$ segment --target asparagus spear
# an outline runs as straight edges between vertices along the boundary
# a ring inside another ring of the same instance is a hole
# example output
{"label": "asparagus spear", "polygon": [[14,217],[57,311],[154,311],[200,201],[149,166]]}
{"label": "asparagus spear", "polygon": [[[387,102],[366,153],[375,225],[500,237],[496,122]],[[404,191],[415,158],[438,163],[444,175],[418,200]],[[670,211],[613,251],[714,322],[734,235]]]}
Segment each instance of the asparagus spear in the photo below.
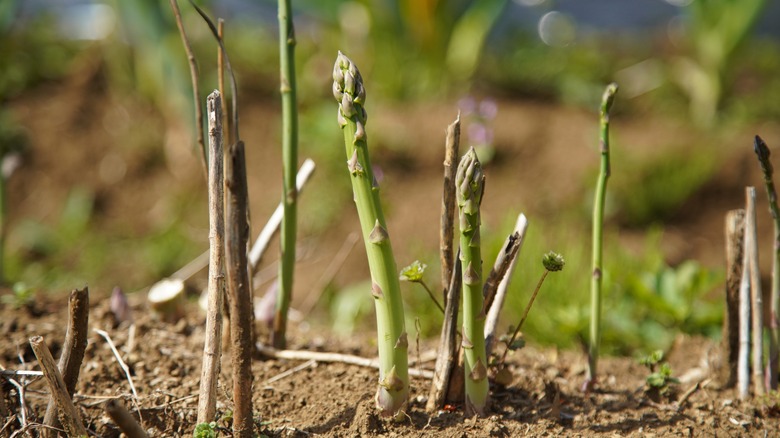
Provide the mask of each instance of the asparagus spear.
{"label": "asparagus spear", "polygon": [[461,261],[463,283],[463,336],[466,406],[467,412],[484,415],[488,400],[487,360],[483,333],[486,314],[483,309],[482,278],[482,265],[480,245],[480,205],[484,187],[484,174],[473,146],[461,159],[456,176],[456,196],[459,208]]}
{"label": "asparagus spear", "polygon": [[584,388],[590,390],[597,381],[597,364],[600,342],[602,267],[602,235],[604,210],[607,180],[610,174],[609,133],[609,112],[618,88],[617,84],[611,83],[607,87],[603,95],[600,114],[600,146],[601,160],[599,177],[596,190],[593,215],[592,252],[591,305],[590,340],[588,355],[588,368]]}
{"label": "asparagus spear", "polygon": [[757,134],[754,141],[754,149],[760,164],[768,197],[770,210],[774,225],[774,247],[770,302],[769,341],[769,356],[767,366],[768,378],[768,390],[774,390],[778,388],[778,365],[780,353],[780,327],[778,322],[780,307],[780,210],[778,206],[777,193],[773,180],[773,167],[770,161],[770,151],[766,144]]}
{"label": "asparagus spear", "polygon": [[286,337],[287,319],[292,292],[295,260],[297,202],[296,179],[296,170],[298,155],[298,127],[296,101],[296,89],[294,55],[295,37],[290,0],[279,0],[280,50],[281,88],[283,124],[283,178],[284,194],[283,198],[284,218],[281,228],[281,258],[279,278],[279,297],[277,301],[272,340],[275,348],[282,349],[286,348]]}
{"label": "asparagus spear", "polygon": [[375,401],[380,414],[387,416],[397,416],[405,406],[409,393],[407,352],[408,344],[396,265],[379,197],[379,188],[370,164],[365,127],[367,116],[364,106],[366,95],[362,78],[355,64],[339,51],[333,70],[333,94],[339,103],[338,122],[344,134],[348,169],[351,177],[353,190],[372,278],[372,294],[374,298],[377,316],[380,375]]}

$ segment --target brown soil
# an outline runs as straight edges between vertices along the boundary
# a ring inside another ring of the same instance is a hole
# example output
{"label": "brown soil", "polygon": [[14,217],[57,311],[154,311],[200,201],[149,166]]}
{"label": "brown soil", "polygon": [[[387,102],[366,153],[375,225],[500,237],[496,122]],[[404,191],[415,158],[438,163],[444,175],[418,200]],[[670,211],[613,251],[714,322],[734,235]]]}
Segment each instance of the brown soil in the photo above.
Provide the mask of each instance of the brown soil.
{"label": "brown soil", "polygon": [[[669,394],[660,396],[645,391],[644,378],[649,372],[629,358],[606,358],[601,363],[602,381],[598,390],[586,395],[580,391],[585,366],[580,353],[526,348],[511,357],[512,382],[506,387],[493,383],[492,408],[487,418],[465,418],[460,404],[431,415],[423,410],[430,382],[414,378],[408,417],[398,424],[376,416],[372,398],[377,376],[376,370],[337,363],[316,363],[285,376],[279,375],[300,365],[304,361],[266,360],[259,358],[253,362],[254,402],[259,431],[270,436],[599,436],[777,436],[780,420],[776,399],[773,408],[761,403],[739,402],[732,390],[719,390],[708,377],[711,343],[703,339],[680,338],[669,359],[682,381],[672,386]],[[190,436],[195,425],[204,325],[203,317],[191,317],[171,325],[151,318],[143,304],[134,305],[136,330],[134,344],[129,346],[127,322],[117,327],[105,300],[92,306],[90,326],[107,330],[128,365],[139,398],[132,397],[130,385],[104,338],[91,332],[75,400],[84,421],[98,437],[120,436],[118,431],[105,414],[101,405],[109,398],[121,398],[131,409],[137,402],[142,423],[152,436]],[[34,335],[43,335],[56,358],[61,348],[65,303],[49,299],[23,310],[2,309],[0,361],[13,370],[38,369],[27,339]],[[293,348],[371,356],[370,342],[324,338],[320,333],[297,331]],[[32,425],[41,419],[49,395],[43,379],[18,378],[26,386],[27,420]],[[6,381],[2,383],[9,411],[1,437],[19,429],[19,403],[16,389]],[[220,385],[218,411],[222,418],[230,408],[230,354],[226,351]],[[704,379],[700,389],[692,394],[679,409],[675,403],[685,391]]]}
{"label": "brown soil", "polygon": [[[493,410],[487,419],[464,418],[461,405],[432,416],[423,411],[428,382],[414,380],[408,419],[396,425],[377,417],[371,405],[376,371],[342,364],[315,364],[274,382],[267,382],[300,362],[256,359],[253,366],[255,407],[262,432],[274,436],[669,436],[778,436],[778,412],[760,403],[741,403],[731,390],[720,391],[713,382],[704,384],[679,410],[673,407],[679,395],[710,374],[706,365],[712,346],[706,340],[681,338],[669,358],[676,376],[688,376],[669,397],[653,398],[644,392],[645,369],[629,358],[609,358],[602,360],[602,382],[597,393],[580,393],[584,366],[582,353],[526,348],[511,358],[513,381],[507,388],[493,384]],[[27,131],[32,145],[26,166],[10,181],[11,226],[25,218],[51,223],[71,188],[81,184],[96,192],[98,209],[92,225],[98,232],[141,235],[168,219],[171,198],[186,199],[199,214],[181,219],[195,241],[207,245],[204,186],[198,163],[181,138],[181,129],[168,129],[149,105],[137,99],[111,95],[101,84],[101,68],[86,66],[66,82],[48,84],[9,105]],[[121,397],[129,407],[137,402],[143,423],[156,436],[190,436],[194,427],[204,322],[195,310],[187,320],[168,325],[149,316],[140,294],[133,297],[137,327],[134,345],[128,345],[128,326],[114,327],[105,299],[113,285],[144,285],[157,280],[119,259],[108,261],[112,274],[90,280],[93,303],[90,326],[107,329],[130,367],[139,398],[132,399],[127,381],[103,338],[92,332],[75,400],[90,430],[101,436],[119,436],[100,406],[108,397]],[[583,202],[582,180],[598,164],[591,148],[596,131],[592,112],[544,103],[503,100],[494,126],[498,156],[487,170],[490,187],[512,187],[489,192],[484,203],[486,224],[498,224],[521,206],[531,218],[551,219],[563,205]],[[385,132],[374,159],[383,164],[389,229],[402,238],[394,244],[400,262],[414,260],[416,250],[436,248],[443,128],[454,116],[455,103],[430,103],[407,108],[375,105],[368,133]],[[761,182],[749,147],[736,150],[728,144],[749,144],[749,132],[723,136],[719,145],[730,163],[668,222],[662,247],[671,263],[693,257],[710,266],[721,266],[723,213],[742,204],[742,185]],[[253,101],[244,108],[242,134],[248,145],[258,145],[249,151],[251,207],[255,233],[277,203],[280,184],[276,102]],[[43,335],[57,358],[64,333],[66,297],[49,293],[31,308],[18,310],[9,305],[0,306],[0,364],[7,369],[38,369],[27,341],[32,335]],[[316,218],[301,217],[304,253],[296,279],[296,307],[320,284],[322,274],[357,222],[354,208],[345,201],[343,212],[326,233],[314,233]],[[643,155],[659,152],[658,144],[673,148],[694,141],[696,134],[668,120],[626,116],[615,118],[614,135]],[[296,327],[292,348],[374,355],[371,338],[337,339],[316,328]],[[42,381],[25,380],[29,423],[41,419],[49,393]],[[361,250],[352,252],[333,283],[343,285],[366,277],[367,267]],[[14,387],[2,379],[2,387],[10,413],[3,419],[1,437],[19,429],[19,398]],[[220,414],[231,408],[228,364],[221,379]],[[644,230],[621,230],[620,239],[629,246],[640,240]],[[124,175],[100,172],[100,163],[124,162]],[[769,138],[780,138],[780,125],[768,123],[760,129]],[[769,236],[768,222],[760,223],[762,235]],[[320,185],[331,176],[317,176]]]}

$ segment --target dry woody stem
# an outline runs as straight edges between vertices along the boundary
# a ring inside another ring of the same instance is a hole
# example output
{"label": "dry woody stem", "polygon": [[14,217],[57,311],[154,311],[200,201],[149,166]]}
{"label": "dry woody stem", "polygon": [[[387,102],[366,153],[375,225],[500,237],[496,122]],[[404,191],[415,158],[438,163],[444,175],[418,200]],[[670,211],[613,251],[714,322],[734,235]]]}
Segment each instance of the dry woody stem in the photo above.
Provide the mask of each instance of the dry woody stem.
{"label": "dry woody stem", "polygon": [[728,388],[733,387],[737,380],[737,367],[739,352],[739,293],[742,274],[742,264],[744,255],[745,209],[737,209],[728,212],[725,225],[727,273],[726,284],[726,302],[721,349],[723,364],[720,376],[720,380],[723,387]]}
{"label": "dry woody stem", "polygon": [[746,235],[745,252],[749,259],[749,266],[752,324],[751,328],[752,340],[752,367],[753,383],[755,395],[764,395],[765,389],[763,362],[763,315],[762,292],[759,265],[759,257],[757,240],[756,217],[755,204],[756,192],[754,187],[747,187],[746,192],[746,218],[745,231]]}
{"label": "dry woody stem", "polygon": [[440,224],[440,252],[441,274],[441,286],[444,292],[445,306],[447,298],[447,292],[455,261],[453,257],[454,221],[456,212],[455,203],[455,179],[459,149],[461,123],[459,113],[455,121],[446,128],[445,156],[443,164],[444,170],[442,201]]}
{"label": "dry woody stem", "polygon": [[49,350],[41,336],[33,336],[29,341],[35,355],[43,372],[50,389],[52,397],[59,410],[59,420],[70,437],[87,437],[87,432],[82,422],[78,411],[73,404],[62,376],[57,368]]}
{"label": "dry woody stem", "polygon": [[[88,287],[81,289],[76,289],[71,292],[69,299],[69,317],[62,354],[60,358],[58,366],[69,396],[73,396],[78,381],[79,373],[87,345],[89,314],[89,294]],[[57,410],[54,400],[50,400],[45,413],[43,424],[47,426],[56,427],[60,426],[57,419]],[[45,435],[52,429],[46,429]]]}
{"label": "dry woody stem", "polygon": [[499,318],[505,300],[512,274],[515,268],[520,250],[521,250],[528,224],[525,215],[521,213],[518,217],[514,230],[514,234],[517,234],[517,250],[512,257],[507,271],[499,283],[498,288],[492,303],[489,307],[485,324],[485,335],[486,351],[489,358],[495,346],[495,341]]}
{"label": "dry woody stem", "polygon": [[460,263],[456,263],[453,268],[451,279],[447,288],[447,296],[438,353],[435,364],[433,378],[426,407],[426,411],[433,412],[444,407],[453,373],[458,359],[457,336],[458,308],[461,294],[461,268]]}
{"label": "dry woody stem", "polygon": [[222,100],[219,91],[213,91],[207,99],[207,110],[209,129],[209,176],[208,180],[209,196],[209,238],[210,248],[208,286],[208,303],[206,323],[206,335],[203,354],[203,363],[200,386],[197,423],[212,422],[216,414],[217,385],[220,372],[220,365],[222,346],[222,314],[225,284],[223,269],[224,247],[224,220],[223,127]]}
{"label": "dry woody stem", "polygon": [[124,434],[129,438],[144,438],[148,437],[147,433],[144,430],[131,414],[118,399],[110,399],[104,405],[104,410]]}
{"label": "dry woody stem", "polygon": [[253,350],[253,310],[250,279],[248,269],[247,247],[249,236],[247,188],[244,148],[244,143],[240,141],[230,148],[225,167],[226,221],[226,249],[225,260],[230,312],[230,328],[232,347],[232,354],[234,417],[233,432],[236,437],[251,437],[253,433],[252,406],[252,384],[251,361]]}

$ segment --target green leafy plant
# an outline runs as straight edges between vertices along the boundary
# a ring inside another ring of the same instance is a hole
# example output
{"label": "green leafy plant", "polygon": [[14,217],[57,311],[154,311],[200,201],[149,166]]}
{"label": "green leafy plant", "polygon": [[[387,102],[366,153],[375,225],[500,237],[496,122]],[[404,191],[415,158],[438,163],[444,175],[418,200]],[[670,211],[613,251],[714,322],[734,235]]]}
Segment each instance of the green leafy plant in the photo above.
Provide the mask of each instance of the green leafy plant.
{"label": "green leafy plant", "polygon": [[646,378],[646,383],[649,389],[657,390],[662,394],[667,394],[671,385],[680,383],[678,379],[672,377],[672,370],[668,362],[663,362],[664,354],[662,350],[657,350],[652,353],[640,359],[639,363],[645,366],[649,369],[650,373]]}
{"label": "green leafy plant", "polygon": [[209,423],[201,423],[196,426],[193,435],[194,438],[217,438],[218,435],[217,430],[217,422],[211,422]]}
{"label": "green leafy plant", "polygon": [[339,104],[337,120],[344,134],[348,170],[350,175],[372,279],[371,291],[376,306],[380,371],[379,385],[375,399],[377,407],[381,414],[387,416],[398,416],[406,404],[409,392],[408,369],[408,342],[396,265],[379,196],[379,187],[370,162],[365,127],[367,114],[364,108],[366,93],[362,78],[355,64],[339,51],[333,70],[333,94]]}
{"label": "green leafy plant", "polygon": [[11,306],[17,309],[30,305],[34,299],[34,289],[33,289],[22,282],[16,282],[12,288],[12,294],[4,295],[0,296],[0,302]]}

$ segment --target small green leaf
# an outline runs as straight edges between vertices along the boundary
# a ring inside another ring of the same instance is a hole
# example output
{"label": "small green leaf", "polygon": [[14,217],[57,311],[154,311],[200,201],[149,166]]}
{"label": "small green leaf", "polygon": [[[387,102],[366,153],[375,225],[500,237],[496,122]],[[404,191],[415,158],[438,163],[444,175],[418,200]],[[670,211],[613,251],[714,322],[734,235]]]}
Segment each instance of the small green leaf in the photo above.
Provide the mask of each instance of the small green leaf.
{"label": "small green leaf", "polygon": [[422,263],[418,260],[415,260],[412,264],[402,269],[400,273],[399,279],[403,281],[416,282],[422,281],[423,274],[428,265]]}

